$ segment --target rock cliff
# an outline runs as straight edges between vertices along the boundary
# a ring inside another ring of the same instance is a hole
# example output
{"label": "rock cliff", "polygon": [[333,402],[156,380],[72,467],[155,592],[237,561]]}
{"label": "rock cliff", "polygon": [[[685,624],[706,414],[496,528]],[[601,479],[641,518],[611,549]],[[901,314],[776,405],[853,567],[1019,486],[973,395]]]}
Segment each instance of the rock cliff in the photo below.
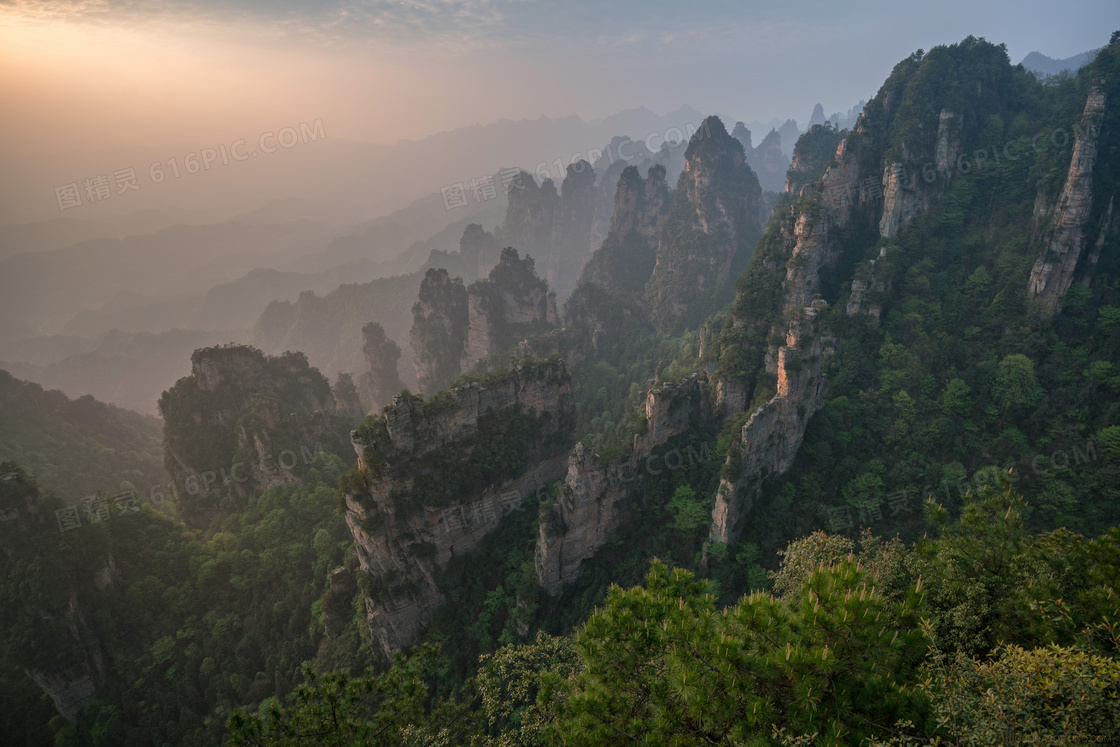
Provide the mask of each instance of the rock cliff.
{"label": "rock cliff", "polygon": [[[646,431],[635,436],[633,449],[628,456],[608,463],[578,443],[568,458],[565,482],[556,501],[541,506],[536,561],[538,580],[548,594],[556,594],[564,584],[570,583],[579,577],[584,562],[595,554],[630,514],[630,499],[637,494],[645,480],[654,479],[673,467],[669,454],[664,455],[664,465],[654,462],[652,456],[655,450],[676,436],[708,422],[711,418],[706,375],[695,375],[679,383],[666,383],[649,389],[646,400]],[[670,452],[681,461],[704,458],[700,452],[685,454]]]}
{"label": "rock cliff", "polygon": [[645,180],[633,165],[623,170],[617,185],[609,233],[603,244],[594,254],[581,273],[579,284],[593,283],[608,291],[635,294],[641,293],[649,279],[655,263],[658,237],[669,205],[671,194],[665,181],[665,168],[657,165],[650,167]]}
{"label": "rock cliff", "polygon": [[558,321],[555,295],[537,275],[534,260],[528,256],[522,258],[515,249],[507,247],[487,278],[477,281],[464,290],[461,278],[450,279],[446,270],[430,270],[421,286],[420,299],[413,309],[414,321],[410,336],[414,362],[421,391],[431,393],[449,385],[484,360],[491,370],[507,362],[504,358],[517,352],[519,343],[529,336],[542,333],[556,326]]}
{"label": "rock cliff", "polygon": [[377,322],[370,322],[362,328],[363,346],[363,353],[367,366],[367,371],[362,374],[359,380],[359,392],[367,412],[376,412],[391,401],[405,387],[399,376],[398,364],[401,354],[399,346],[387,336],[381,324]]}
{"label": "rock cliff", "polygon": [[803,439],[808,421],[824,403],[823,344],[814,323],[818,310],[828,307],[822,300],[803,309],[799,319],[791,324],[784,345],[777,350],[777,390],[772,399],[753,413],[744,425],[728,457],[729,473],[721,479],[713,510],[710,540],[727,543],[737,538],[741,529],[740,521],[750,512],[755,497],[766,479],[784,473],[791,466]]}
{"label": "rock cliff", "polygon": [[428,269],[420,285],[418,299],[412,308],[413,322],[410,332],[410,344],[419,390],[426,393],[440,390],[451,384],[461,374],[461,361],[469,322],[467,293],[461,278],[451,278],[446,269]]}
{"label": "rock cliff", "polygon": [[508,191],[509,201],[505,220],[495,236],[501,245],[514,247],[522,253],[533,257],[542,276],[556,292],[565,297],[574,285],[582,268],[597,245],[593,237],[606,209],[596,184],[595,170],[586,160],[580,160],[567,166],[559,193],[552,179],[546,178],[539,186],[531,174],[523,171],[510,184]]}
{"label": "rock cliff", "polygon": [[661,329],[680,329],[693,326],[732,297],[735,279],[746,266],[761,232],[759,216],[761,192],[757,177],[746,162],[742,145],[728,134],[718,117],[709,117],[693,136],[685,153],[685,165],[661,232],[654,271],[647,285],[646,294],[654,324]]}
{"label": "rock cliff", "polygon": [[340,454],[347,420],[338,413],[328,380],[299,352],[270,357],[250,346],[229,345],[196,350],[192,356],[192,372],[163,394],[158,405],[164,420],[164,465],[172,476],[183,513],[191,522],[205,522],[218,508],[217,500],[229,496],[245,497],[253,488],[268,488],[298,478],[322,448]]}
{"label": "rock cliff", "polygon": [[[1107,103],[1105,93],[1095,86],[1089,94],[1075,139],[1072,158],[1067,177],[1050,223],[1051,229],[1044,235],[1042,250],[1032,269],[1028,286],[1028,298],[1034,311],[1041,316],[1049,316],[1061,310],[1062,298],[1071,286],[1086,244],[1085,228],[1093,207],[1093,172],[1097,157],[1099,128]],[[1111,195],[1106,218],[1100,222],[1106,229],[1111,221]]]}
{"label": "rock cliff", "polygon": [[835,153],[843,134],[829,123],[812,125],[798,140],[795,146],[792,162],[785,176],[784,191],[799,196],[803,187],[821,178]]}
{"label": "rock cliff", "polygon": [[574,407],[569,374],[561,360],[521,365],[512,370],[427,398],[401,396],[379,416],[370,416],[352,438],[360,459],[344,490],[347,521],[354,536],[369,631],[377,647],[387,655],[414,642],[444,598],[437,581],[438,570],[454,559],[466,557],[511,511],[522,510],[525,499],[543,485],[563,477],[574,426]]}
{"label": "rock cliff", "polygon": [[[885,242],[922,217],[951,185],[969,137],[980,138],[983,129],[975,123],[1000,121],[992,114],[1005,105],[1002,92],[1021,84],[1003,49],[971,37],[960,44],[913,55],[899,64],[874,98],[864,108],[852,131],[840,140],[822,177],[798,188],[796,199],[776,215],[756,250],[755,260],[740,281],[727,325],[710,345],[709,366],[716,378],[717,402],[726,416],[744,408],[749,416],[730,455],[713,514],[710,538],[715,541],[735,540],[764,481],[790,468],[808,421],[822,405],[824,389],[821,358],[829,347],[817,320],[833,304],[843,304],[848,315],[865,314],[875,319],[883,312],[875,296],[888,286],[882,263],[891,263],[891,247]],[[933,80],[945,83],[931,101]],[[974,121],[972,129],[959,111],[967,111]]]}

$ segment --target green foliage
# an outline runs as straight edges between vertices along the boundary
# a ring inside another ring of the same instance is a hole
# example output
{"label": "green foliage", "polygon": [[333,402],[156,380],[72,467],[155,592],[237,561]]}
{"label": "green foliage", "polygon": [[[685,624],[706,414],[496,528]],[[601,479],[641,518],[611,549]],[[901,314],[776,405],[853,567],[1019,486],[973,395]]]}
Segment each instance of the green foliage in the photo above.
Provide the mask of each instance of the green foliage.
{"label": "green foliage", "polygon": [[353,678],[342,672],[319,674],[309,666],[303,668],[304,681],[294,692],[287,706],[273,700],[263,703],[256,714],[235,711],[229,718],[230,744],[235,747],[265,745],[272,747],[317,747],[321,745],[384,747],[424,744],[421,739],[425,734],[411,725],[423,714],[427,689],[423,680],[428,664],[434,652],[430,649],[422,649],[409,658],[400,657],[388,672],[377,675],[368,670],[362,677]]}
{"label": "green foliage", "polygon": [[21,381],[0,370],[0,459],[16,462],[35,475],[38,483],[65,503],[73,503],[98,491],[116,492],[126,479],[144,491],[167,482],[162,462],[162,434],[158,420],[105,404],[85,395],[73,401],[57,390],[44,390],[37,384]]}
{"label": "green foliage", "polygon": [[625,744],[637,739],[653,743],[753,743],[767,736],[778,722],[802,733],[819,733],[826,744],[851,744],[873,732],[873,724],[920,717],[924,698],[903,685],[915,669],[924,646],[918,620],[922,597],[915,586],[900,603],[890,603],[872,588],[869,577],[850,561],[816,570],[790,602],[757,593],[718,613],[714,599],[692,575],[655,562],[643,589],[612,589],[604,608],[589,619],[578,638],[583,667],[560,706],[557,732],[567,744]]}
{"label": "green foliage", "polygon": [[923,688],[930,693],[938,725],[956,745],[977,747],[996,744],[1044,744],[1063,745],[1112,744],[1120,740],[1120,661],[1056,646],[1033,650],[1009,646],[997,652],[995,660],[981,661],[971,659],[958,652],[954,657],[939,655],[931,663]]}
{"label": "green foliage", "polygon": [[500,747],[541,747],[552,744],[550,725],[554,718],[554,701],[551,696],[559,687],[560,683],[573,675],[580,661],[573,641],[569,638],[547,636],[539,631],[533,642],[519,645],[509,645],[481,658],[477,679],[482,711],[493,739],[491,743]]}

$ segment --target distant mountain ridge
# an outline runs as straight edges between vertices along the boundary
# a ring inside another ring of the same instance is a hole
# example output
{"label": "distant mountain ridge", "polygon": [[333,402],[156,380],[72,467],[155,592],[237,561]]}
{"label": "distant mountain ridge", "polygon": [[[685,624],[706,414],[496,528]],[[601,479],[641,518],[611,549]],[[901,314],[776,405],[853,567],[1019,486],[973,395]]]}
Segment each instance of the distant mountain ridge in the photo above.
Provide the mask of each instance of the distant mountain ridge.
{"label": "distant mountain ridge", "polygon": [[1093,60],[1100,50],[1099,49],[1086,51],[1064,59],[1054,59],[1036,51],[1028,54],[1020,63],[1028,70],[1045,75],[1053,75],[1068,71],[1072,73],[1076,71]]}

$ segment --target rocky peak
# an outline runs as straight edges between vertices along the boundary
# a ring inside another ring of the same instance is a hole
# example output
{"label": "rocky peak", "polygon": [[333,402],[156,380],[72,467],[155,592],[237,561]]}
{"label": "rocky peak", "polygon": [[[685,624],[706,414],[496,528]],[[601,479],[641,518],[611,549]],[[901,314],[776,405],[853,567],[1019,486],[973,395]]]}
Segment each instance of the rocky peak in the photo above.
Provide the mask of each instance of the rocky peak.
{"label": "rocky peak", "polygon": [[363,355],[367,364],[367,370],[359,379],[359,390],[368,411],[377,411],[392,400],[404,387],[399,376],[398,363],[401,353],[399,346],[387,336],[381,324],[377,322],[370,322],[362,328],[363,346]]}
{"label": "rocky peak", "polygon": [[[244,496],[255,487],[265,488],[293,480],[302,472],[298,455],[316,453],[325,445],[337,452],[339,432],[345,425],[345,418],[340,417],[328,380],[299,353],[291,352],[271,357],[250,346],[231,345],[199,349],[192,356],[192,375],[181,379],[161,396],[159,408],[164,420],[165,466],[174,479],[185,516],[194,523],[205,522],[218,509],[217,500],[228,495]],[[290,464],[280,464],[283,450],[294,454]]]}
{"label": "rocky peak", "polygon": [[642,179],[639,170],[633,166],[627,167],[621,174],[616,191],[610,230],[620,240],[633,230],[648,241],[656,239],[669,199],[669,191],[665,179],[666,171],[663,165],[650,166],[646,179]]}
{"label": "rocky peak", "polygon": [[782,148],[782,135],[776,130],[772,129],[753,151],[746,153],[747,162],[758,176],[761,187],[766,190],[777,191],[782,189],[787,171],[790,165],[790,160]]}
{"label": "rocky peak", "polygon": [[428,269],[420,285],[418,299],[412,308],[413,322],[410,332],[410,343],[419,391],[433,392],[446,387],[460,375],[460,366],[468,323],[468,309],[467,294],[461,278],[451,278],[446,269]]}
{"label": "rocky peak", "polygon": [[829,123],[812,125],[798,140],[795,146],[793,160],[786,174],[785,191],[799,195],[804,186],[821,178],[835,153],[843,135]]}
{"label": "rocky peak", "polygon": [[473,268],[475,277],[485,277],[493,266],[497,263],[500,253],[500,245],[495,236],[484,230],[480,224],[469,224],[465,228],[459,244],[460,254],[468,268]]}
{"label": "rocky peak", "polygon": [[708,118],[693,136],[685,153],[685,165],[661,232],[654,270],[646,289],[654,323],[662,329],[678,329],[696,324],[716,307],[728,300],[733,292],[734,278],[745,268],[761,230],[759,217],[761,192],[757,177],[746,162],[742,145],[728,134],[721,121],[715,116]]}
{"label": "rocky peak", "polygon": [[812,112],[808,125],[809,129],[815,126],[824,124],[826,120],[822,103],[817,103]]}
{"label": "rocky peak", "polygon": [[539,257],[550,256],[553,248],[554,229],[559,205],[559,196],[552,180],[547,178],[539,186],[530,173],[522,171],[509,185],[507,214],[499,235],[500,243],[518,248]]}
{"label": "rocky peak", "polygon": [[344,372],[338,372],[335,383],[332,387],[332,391],[339,413],[353,421],[357,421],[363,418],[368,410],[362,403],[361,397],[350,373]]}
{"label": "rocky peak", "polygon": [[429,270],[421,286],[420,299],[413,309],[414,320],[410,335],[413,357],[421,392],[430,393],[446,387],[485,358],[498,365],[505,362],[499,358],[514,351],[525,337],[545,331],[558,323],[555,295],[536,273],[534,260],[530,256],[521,257],[515,248],[507,247],[487,277],[464,288],[460,278],[451,279],[446,270]]}

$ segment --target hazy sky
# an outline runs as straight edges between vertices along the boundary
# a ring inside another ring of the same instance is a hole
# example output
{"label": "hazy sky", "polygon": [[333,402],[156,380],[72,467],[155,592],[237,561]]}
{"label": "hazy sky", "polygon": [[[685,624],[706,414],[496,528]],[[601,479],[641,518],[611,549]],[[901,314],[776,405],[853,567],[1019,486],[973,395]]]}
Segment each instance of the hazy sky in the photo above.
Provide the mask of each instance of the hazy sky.
{"label": "hazy sky", "polygon": [[182,141],[221,141],[245,132],[322,118],[332,137],[387,143],[476,123],[575,114],[589,120],[642,104],[661,113],[684,104],[748,120],[792,116],[803,121],[818,100],[831,113],[872,95],[895,62],[917,49],[957,41],[970,33],[1007,44],[1013,63],[1034,49],[1060,58],[1105,44],[1120,22],[1120,2],[1104,0],[1062,5],[1051,2],[863,2],[855,10],[830,1],[738,2],[637,1],[447,0],[185,0],[180,2],[81,0],[0,0],[0,157]]}

